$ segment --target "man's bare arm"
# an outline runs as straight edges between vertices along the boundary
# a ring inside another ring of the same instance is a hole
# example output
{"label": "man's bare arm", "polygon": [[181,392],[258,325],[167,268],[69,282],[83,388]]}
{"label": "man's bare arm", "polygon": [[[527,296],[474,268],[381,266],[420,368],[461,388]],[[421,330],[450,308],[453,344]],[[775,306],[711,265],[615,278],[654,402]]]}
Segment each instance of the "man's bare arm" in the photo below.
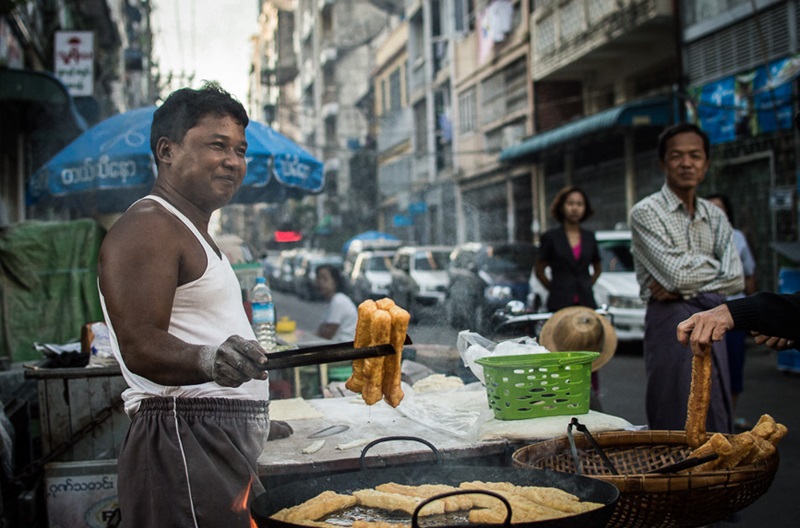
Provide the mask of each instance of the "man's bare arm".
{"label": "man's bare arm", "polygon": [[218,348],[188,344],[168,333],[173,298],[182,274],[194,269],[184,263],[201,254],[201,274],[205,264],[205,254],[196,239],[166,211],[153,209],[154,205],[144,205],[124,215],[107,234],[100,251],[99,268],[100,285],[125,363],[132,372],[163,385],[189,385],[214,380],[224,385],[235,386],[253,378],[266,379],[264,350],[256,343],[239,337],[230,338]]}

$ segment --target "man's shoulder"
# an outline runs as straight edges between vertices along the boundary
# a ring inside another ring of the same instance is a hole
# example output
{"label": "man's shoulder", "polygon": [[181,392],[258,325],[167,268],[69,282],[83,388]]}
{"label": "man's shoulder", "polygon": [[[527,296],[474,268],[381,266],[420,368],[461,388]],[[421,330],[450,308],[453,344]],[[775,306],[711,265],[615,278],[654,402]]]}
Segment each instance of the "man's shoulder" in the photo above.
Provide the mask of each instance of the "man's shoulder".
{"label": "man's shoulder", "polygon": [[662,193],[658,191],[643,198],[634,204],[631,209],[631,215],[637,215],[651,212],[655,208],[661,209],[661,199]]}
{"label": "man's shoulder", "polygon": [[154,201],[148,200],[143,200],[134,204],[119,217],[110,228],[104,240],[123,240],[140,239],[144,241],[149,240],[156,244],[162,244],[165,240],[164,236],[172,236],[177,225],[175,216]]}

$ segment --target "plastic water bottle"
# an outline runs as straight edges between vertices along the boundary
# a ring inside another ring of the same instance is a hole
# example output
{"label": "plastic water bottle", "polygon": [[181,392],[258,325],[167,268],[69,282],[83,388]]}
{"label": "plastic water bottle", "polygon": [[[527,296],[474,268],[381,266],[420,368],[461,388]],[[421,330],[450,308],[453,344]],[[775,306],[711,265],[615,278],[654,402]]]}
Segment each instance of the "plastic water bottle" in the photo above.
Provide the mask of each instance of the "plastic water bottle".
{"label": "plastic water bottle", "polygon": [[271,291],[264,277],[256,277],[256,283],[251,292],[252,322],[252,326],[257,340],[262,347],[267,351],[274,351],[276,347],[276,343],[275,310]]}

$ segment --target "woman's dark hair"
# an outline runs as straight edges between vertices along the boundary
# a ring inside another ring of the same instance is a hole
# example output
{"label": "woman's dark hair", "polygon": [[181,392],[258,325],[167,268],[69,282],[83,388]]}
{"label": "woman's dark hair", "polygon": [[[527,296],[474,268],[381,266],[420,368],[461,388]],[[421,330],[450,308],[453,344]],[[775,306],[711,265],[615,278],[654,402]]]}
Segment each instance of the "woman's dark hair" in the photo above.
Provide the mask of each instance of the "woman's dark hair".
{"label": "woman's dark hair", "polygon": [[150,135],[150,147],[157,166],[159,162],[156,152],[158,140],[163,137],[175,142],[181,142],[188,130],[196,126],[200,119],[209,114],[215,114],[219,116],[230,116],[245,129],[248,125],[249,119],[246,111],[241,103],[215,83],[206,82],[202,88],[198,90],[187,88],[180,89],[170,94],[164,102],[154,113]]}
{"label": "woman's dark hair", "polygon": [[316,273],[318,274],[322,269],[328,270],[334,282],[336,291],[338,292],[345,293],[346,287],[347,286],[344,280],[341,270],[336,266],[328,264],[322,264],[317,267]]}
{"label": "woman's dark hair", "polygon": [[716,199],[722,202],[725,212],[727,216],[728,220],[732,227],[735,227],[734,216],[733,210],[731,202],[729,198],[726,194],[722,193],[711,193],[704,198],[708,200]]}
{"label": "woman's dark hair", "polygon": [[710,159],[710,143],[709,136],[698,126],[692,123],[678,123],[664,130],[660,135],[658,139],[658,148],[659,160],[664,162],[666,154],[667,142],[676,135],[689,132],[694,133],[701,137],[703,144],[705,154],[707,159]]}
{"label": "woman's dark hair", "polygon": [[582,188],[575,186],[568,186],[561,189],[557,194],[551,203],[550,210],[551,216],[560,223],[564,223],[564,205],[569,195],[575,192],[577,192],[581,194],[584,200],[585,208],[584,214],[580,220],[582,222],[592,216],[594,212],[587,194]]}

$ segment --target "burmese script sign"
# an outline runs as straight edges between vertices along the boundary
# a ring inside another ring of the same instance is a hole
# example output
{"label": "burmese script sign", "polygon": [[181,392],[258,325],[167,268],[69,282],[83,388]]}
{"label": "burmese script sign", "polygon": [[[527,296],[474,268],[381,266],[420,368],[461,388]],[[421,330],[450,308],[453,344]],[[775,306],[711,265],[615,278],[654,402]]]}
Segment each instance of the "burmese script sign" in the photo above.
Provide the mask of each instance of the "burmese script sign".
{"label": "burmese script sign", "polygon": [[54,73],[66,87],[72,96],[93,96],[94,66],[94,34],[90,31],[57,31],[55,35],[54,58]]}

